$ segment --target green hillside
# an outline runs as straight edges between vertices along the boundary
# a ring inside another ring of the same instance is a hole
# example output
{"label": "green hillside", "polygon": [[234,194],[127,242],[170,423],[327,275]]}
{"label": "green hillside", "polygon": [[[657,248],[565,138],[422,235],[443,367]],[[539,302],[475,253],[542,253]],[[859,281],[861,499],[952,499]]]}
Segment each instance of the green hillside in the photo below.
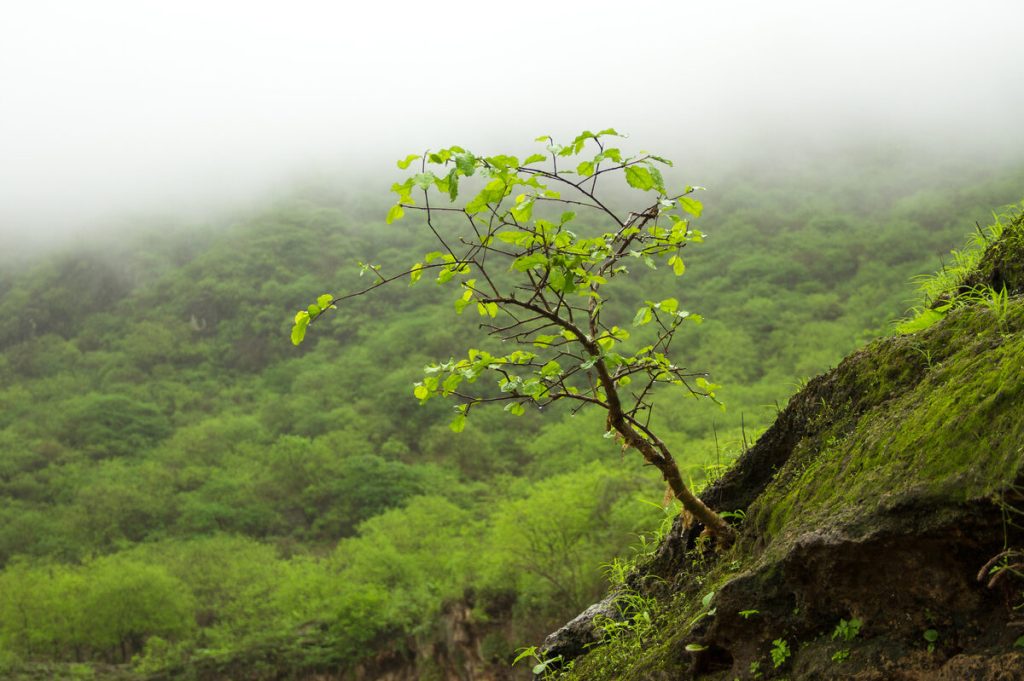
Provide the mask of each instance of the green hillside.
{"label": "green hillside", "polygon": [[[966,267],[945,269],[925,284],[941,294],[922,310],[936,312],[911,333],[872,341],[794,396],[771,429],[704,495],[737,512],[738,540],[730,550],[712,551],[687,530],[677,526],[657,555],[643,561],[602,604],[604,615],[550,638],[541,658],[553,660],[545,678],[627,681],[638,679],[1017,679],[1024,667],[1019,611],[1024,605],[1021,565],[1024,503],[1024,420],[1021,408],[1024,366],[1024,213],[1015,211],[978,236],[978,245],[959,260]],[[590,639],[608,644],[585,649],[580,644]]]}
{"label": "green hillside", "polygon": [[[300,678],[306,673],[405,666],[426,680],[466,667],[507,669],[517,647],[540,638],[605,592],[609,562],[630,552],[672,512],[660,509],[664,489],[657,476],[603,437],[601,415],[555,410],[518,416],[481,410],[459,436],[449,432],[446,408],[413,400],[412,385],[426,363],[458,352],[481,332],[430,285],[379,291],[341,309],[297,350],[287,339],[292,315],[322,291],[344,292],[360,286],[358,259],[402,268],[432,247],[426,237],[403,222],[386,228],[376,197],[337,198],[311,191],[239,217],[234,224],[191,226],[143,225],[80,250],[56,253],[0,271],[0,670],[10,678]],[[642,273],[632,285],[639,300],[653,290],[673,295],[706,320],[679,337],[690,367],[711,370],[727,409],[690,401],[665,403],[654,416],[695,483],[715,478],[770,422],[796,388],[872,337],[889,334],[914,297],[910,277],[931,270],[976,221],[991,222],[991,209],[1020,199],[1024,171],[959,168],[954,180],[940,166],[925,172],[896,156],[855,158],[841,170],[824,166],[764,177],[735,172],[703,197],[705,243],[688,255],[686,274],[677,281],[660,270]]]}

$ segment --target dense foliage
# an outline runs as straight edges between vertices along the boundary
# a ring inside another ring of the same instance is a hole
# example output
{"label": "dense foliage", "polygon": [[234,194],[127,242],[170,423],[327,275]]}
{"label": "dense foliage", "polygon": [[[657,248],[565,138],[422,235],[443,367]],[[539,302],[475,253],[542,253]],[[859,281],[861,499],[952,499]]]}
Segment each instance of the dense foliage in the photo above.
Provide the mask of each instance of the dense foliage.
{"label": "dense foliage", "polygon": [[[362,197],[336,198],[313,193],[275,205],[226,227],[143,230],[88,250],[59,254],[0,273],[0,607],[0,660],[6,666],[49,660],[90,663],[131,661],[142,671],[278,645],[291,666],[352,663],[383,647],[443,637],[442,613],[453,601],[469,603],[477,620],[502,624],[486,647],[498,660],[587,603],[605,586],[600,567],[663,519],[653,475],[603,437],[602,416],[551,409],[511,419],[483,410],[454,438],[439,400],[419,406],[411,393],[421,365],[456,352],[479,334],[474,318],[450,316],[451,301],[438,302],[431,285],[380,291],[373,305],[346,307],[297,350],[289,343],[286,317],[329,281],[340,291],[359,287],[357,258],[398,268],[431,246],[414,231],[382,224],[386,208]],[[799,380],[825,368],[869,336],[887,332],[907,307],[910,275],[934,270],[936,262],[988,208],[1019,199],[1021,173],[958,175],[955,183],[886,158],[860,162],[854,183],[821,167],[766,183],[741,176],[719,180],[724,191],[707,193],[704,228],[710,235],[672,296],[706,320],[677,338],[694,369],[712,368],[728,411],[690,401],[660,405],[653,419],[694,483],[714,473],[768,421]],[[626,296],[643,299],[646,284],[642,267]],[[317,645],[291,646],[301,635]]]}
{"label": "dense foliage", "polygon": [[[474,407],[500,406],[519,417],[530,407],[539,411],[557,404],[571,404],[573,415],[587,408],[606,411],[605,436],[634,451],[661,473],[670,494],[724,546],[735,536],[731,527],[689,489],[670,449],[651,425],[656,396],[676,387],[683,397],[715,399],[716,385],[708,381],[708,372],[681,367],[670,347],[684,322],[703,319],[681,308],[677,297],[661,298],[649,289],[640,300],[621,299],[622,280],[642,264],[655,271],[660,261],[678,277],[685,272],[683,248],[703,242],[704,234],[690,224],[704,210],[693,185],[670,192],[660,169],[674,165],[669,159],[648,153],[626,156],[615,144],[621,136],[612,128],[598,132],[584,131],[568,144],[558,144],[550,137],[537,138],[546,151],[523,158],[501,154],[483,157],[457,146],[408,157],[397,164],[404,169],[419,158],[420,170],[392,188],[399,198],[387,215],[389,225],[410,210],[423,212],[422,230],[432,233],[438,247],[404,273],[385,275],[377,265],[362,266],[378,278],[370,287],[338,297],[326,293],[295,315],[291,341],[299,346],[311,324],[345,301],[408,277],[413,285],[428,271],[440,285],[458,281],[457,315],[472,306],[484,320],[480,325],[489,338],[488,349],[468,348],[464,356],[431,363],[413,389],[421,405],[436,397],[458,400],[450,429],[461,433]],[[639,193],[630,209],[612,210],[605,186],[620,179]],[[479,176],[482,189],[457,203],[460,182]],[[621,309],[631,304],[636,310],[629,325]],[[645,327],[632,339],[628,326]],[[443,197],[453,206],[435,205]],[[445,217],[458,224],[440,226]],[[413,197],[421,193],[422,206]]]}

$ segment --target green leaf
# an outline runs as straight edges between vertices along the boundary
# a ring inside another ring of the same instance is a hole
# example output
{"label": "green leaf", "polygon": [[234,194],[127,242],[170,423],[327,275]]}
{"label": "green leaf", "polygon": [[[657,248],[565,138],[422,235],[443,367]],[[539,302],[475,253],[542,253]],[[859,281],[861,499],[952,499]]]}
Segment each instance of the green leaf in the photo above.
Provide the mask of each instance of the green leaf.
{"label": "green leaf", "polygon": [[446,177],[447,185],[447,192],[449,195],[450,201],[455,201],[458,195],[459,183],[459,176],[456,169],[452,169]]}
{"label": "green leaf", "polygon": [[414,387],[414,396],[418,399],[422,401],[427,400],[430,395],[429,389],[425,386],[417,382]]}
{"label": "green leaf", "polygon": [[657,168],[652,167],[648,169],[653,179],[654,183],[654,187],[660,192],[664,194],[665,190],[663,177],[661,173]]}
{"label": "green leaf", "polygon": [[465,428],[466,422],[466,418],[465,414],[460,413],[455,415],[452,420],[449,426],[452,431],[456,433],[461,433]]}
{"label": "green leaf", "polygon": [[685,265],[681,256],[677,255],[673,255],[668,259],[668,263],[673,269],[674,274],[677,276],[681,276],[685,271]]}
{"label": "green leaf", "polygon": [[294,325],[291,334],[291,340],[294,345],[298,346],[303,341],[305,334],[310,322],[310,317],[308,311],[301,311],[295,316]]}
{"label": "green leaf", "polygon": [[564,291],[566,283],[566,275],[564,270],[560,268],[552,268],[548,276],[548,282],[553,291],[560,292]]}
{"label": "green leaf", "polygon": [[521,195],[516,199],[516,205],[511,208],[511,213],[516,220],[522,222],[526,222],[531,219],[534,202],[534,198]]}
{"label": "green leaf", "polygon": [[579,163],[577,167],[577,173],[582,176],[588,176],[593,175],[595,166],[593,162],[589,161],[584,161]]}
{"label": "green leaf", "polygon": [[405,159],[397,161],[397,167],[404,170],[409,168],[410,164],[415,160],[421,158],[421,154],[409,154]]}
{"label": "green leaf", "polygon": [[455,158],[456,166],[459,172],[466,176],[471,176],[475,173],[476,165],[476,158],[471,152],[455,153]]}
{"label": "green leaf", "polygon": [[698,200],[688,197],[681,197],[679,200],[679,204],[682,209],[694,216],[698,218],[701,214],[703,209],[703,204]]}
{"label": "green leaf", "polygon": [[632,187],[643,190],[653,189],[656,185],[655,180],[650,171],[646,168],[636,165],[625,168],[625,175],[627,183]]}
{"label": "green leaf", "polygon": [[523,404],[518,402],[513,402],[506,405],[505,410],[514,415],[518,416],[522,415],[525,411]]}
{"label": "green leaf", "polygon": [[402,219],[404,216],[404,210],[401,204],[394,204],[388,212],[386,218],[386,224],[391,224],[396,221]]}
{"label": "green leaf", "polygon": [[607,128],[597,133],[596,137],[605,136],[617,136],[621,137],[622,135],[613,128]]}
{"label": "green leaf", "polygon": [[531,232],[519,230],[508,230],[494,234],[500,241],[525,247],[532,245],[535,240],[535,235]]}
{"label": "green leaf", "polygon": [[690,643],[685,646],[685,650],[688,652],[699,652],[707,650],[707,646],[701,644],[695,643]]}
{"label": "green leaf", "polygon": [[436,179],[433,173],[428,171],[428,172],[417,173],[412,178],[415,185],[424,190],[429,189]]}
{"label": "green leaf", "polygon": [[443,383],[442,388],[445,395],[449,394],[457,389],[465,377],[459,373],[452,373],[447,377]]}
{"label": "green leaf", "polygon": [[307,307],[307,311],[310,317],[315,318],[320,314],[321,310],[319,306],[315,304],[311,304]]}
{"label": "green leaf", "polygon": [[532,163],[544,161],[547,157],[542,154],[536,153],[529,156],[523,161],[523,166],[528,165]]}
{"label": "green leaf", "polygon": [[615,148],[607,148],[599,155],[602,159],[606,159],[614,161],[616,163],[622,163],[623,158],[619,149]]}
{"label": "green leaf", "polygon": [[334,298],[332,294],[325,293],[317,298],[317,304],[321,309],[326,309],[332,306]]}
{"label": "green leaf", "polygon": [[512,264],[512,268],[520,272],[525,272],[533,267],[546,265],[549,259],[542,253],[534,253],[534,254],[518,257]]}
{"label": "green leaf", "polygon": [[650,306],[644,306],[638,310],[633,320],[633,326],[642,326],[652,321],[653,315]]}
{"label": "green leaf", "polygon": [[507,189],[506,181],[500,178],[495,178],[488,183],[465,207],[466,212],[473,214],[480,211],[490,203],[494,203],[499,201],[505,196]]}
{"label": "green leaf", "polygon": [[485,158],[486,162],[498,169],[500,171],[504,171],[519,165],[518,157],[509,155],[499,154]]}
{"label": "green leaf", "polygon": [[423,263],[416,263],[410,271],[410,284],[416,283],[422,276],[424,266]]}
{"label": "green leaf", "polygon": [[559,375],[562,373],[561,367],[557,361],[551,360],[540,369],[540,375],[547,378]]}
{"label": "green leaf", "polygon": [[669,298],[662,300],[659,304],[659,309],[666,312],[670,314],[675,314],[678,309],[679,304],[677,299],[673,298]]}

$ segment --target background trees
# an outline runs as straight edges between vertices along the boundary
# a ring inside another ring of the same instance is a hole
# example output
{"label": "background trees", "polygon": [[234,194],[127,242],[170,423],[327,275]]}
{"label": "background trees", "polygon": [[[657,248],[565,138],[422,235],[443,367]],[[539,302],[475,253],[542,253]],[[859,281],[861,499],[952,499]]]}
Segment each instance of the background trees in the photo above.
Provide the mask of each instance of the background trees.
{"label": "background trees", "polygon": [[[90,615],[82,585],[106,561],[155,584],[153,600],[175,613],[191,609],[188,626],[151,619],[141,649],[129,638],[128,653],[153,666],[231,659],[241,665],[260,649],[280,652],[281,665],[348,664],[385,646],[442,641],[443,633],[432,628],[447,599],[472,598],[475,619],[493,627],[489,650],[508,650],[544,635],[548,626],[576,613],[541,571],[564,570],[577,602],[599,595],[604,585],[600,566],[638,543],[635,533],[661,522],[662,489],[652,471],[606,438],[604,413],[525,409],[522,417],[477,407],[459,438],[448,430],[452,402],[433,398],[421,407],[408,397],[418,368],[443,357],[484,320],[473,306],[451,315],[462,288],[441,299],[426,274],[415,287],[381,288],[370,300],[323,319],[298,351],[287,342],[284,316],[327,280],[351,290],[364,283],[353,261],[377,252],[374,262],[393,272],[433,248],[431,235],[366,217],[387,212],[369,196],[349,205],[311,194],[267,207],[229,227],[168,229],[98,244],[97,253],[62,254],[0,275],[0,501],[0,664],[121,660],[121,645],[88,642],[78,616]],[[715,181],[705,217],[715,226],[682,278],[636,266],[606,307],[632,317],[650,289],[667,282],[706,322],[681,326],[675,342],[695,368],[714,367],[725,411],[709,400],[664,400],[650,420],[697,486],[744,447],[768,421],[802,377],[826,367],[872,334],[886,333],[910,303],[909,276],[936,270],[936,261],[995,206],[1017,198],[1023,173],[958,165],[953,173],[889,157],[884,163],[852,162],[841,171],[826,165],[767,184],[739,174]],[[56,331],[32,329],[37,291],[62,288],[66,270],[84,291],[97,292],[73,323]],[[73,445],[64,423],[115,395],[139,440],[129,449],[110,430]],[[508,567],[528,544],[549,533],[555,512],[587,534],[569,533],[520,570]],[[146,340],[157,326],[178,341],[170,362],[155,361]],[[827,268],[810,256],[825,243],[843,264]],[[405,526],[443,540],[433,544],[401,529]],[[263,352],[249,352],[245,336],[255,333]],[[653,323],[630,330],[636,343]],[[213,296],[201,290],[207,280],[219,282]],[[176,601],[160,601],[173,583]]]}

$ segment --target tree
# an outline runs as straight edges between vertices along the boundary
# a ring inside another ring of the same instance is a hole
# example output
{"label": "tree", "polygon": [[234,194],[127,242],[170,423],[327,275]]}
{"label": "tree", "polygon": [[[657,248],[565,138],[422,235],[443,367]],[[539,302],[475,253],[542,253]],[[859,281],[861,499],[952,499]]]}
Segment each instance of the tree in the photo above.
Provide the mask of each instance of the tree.
{"label": "tree", "polygon": [[[464,358],[429,365],[413,393],[422,404],[439,397],[457,399],[451,430],[461,432],[474,406],[502,403],[512,415],[522,414],[529,405],[541,409],[562,401],[606,411],[606,437],[615,437],[658,469],[681,504],[725,546],[734,539],[732,528],[688,489],[672,454],[650,425],[653,399],[661,386],[675,386],[694,398],[715,398],[715,387],[702,372],[687,371],[668,356],[675,333],[685,321],[701,319],[680,308],[678,299],[647,300],[634,312],[632,326],[641,328],[638,343],[629,344],[630,332],[610,321],[609,289],[627,276],[633,262],[655,269],[661,260],[679,277],[686,271],[681,249],[705,236],[689,224],[703,210],[690,185],[676,195],[667,191],[659,166],[672,166],[668,159],[645,153],[628,157],[606,142],[621,135],[611,128],[597,133],[585,131],[564,147],[545,136],[546,153],[535,153],[522,160],[510,155],[478,156],[458,146],[406,157],[397,164],[403,170],[418,162],[418,171],[391,188],[399,198],[386,217],[389,224],[402,219],[410,209],[419,213],[440,247],[403,273],[385,276],[380,266],[361,263],[361,273],[375,278],[370,286],[338,297],[325,293],[293,319],[292,342],[300,345],[309,326],[340,303],[406,277],[414,285],[429,271],[439,284],[456,284],[460,290],[454,306],[457,314],[474,305],[489,336],[517,347],[506,354],[471,348]],[[625,186],[646,196],[638,211],[613,210],[605,185],[616,174],[625,178]],[[461,183],[472,185],[472,199],[458,205]],[[484,375],[495,382],[482,389],[474,385]],[[437,206],[437,194],[451,205]]]}

